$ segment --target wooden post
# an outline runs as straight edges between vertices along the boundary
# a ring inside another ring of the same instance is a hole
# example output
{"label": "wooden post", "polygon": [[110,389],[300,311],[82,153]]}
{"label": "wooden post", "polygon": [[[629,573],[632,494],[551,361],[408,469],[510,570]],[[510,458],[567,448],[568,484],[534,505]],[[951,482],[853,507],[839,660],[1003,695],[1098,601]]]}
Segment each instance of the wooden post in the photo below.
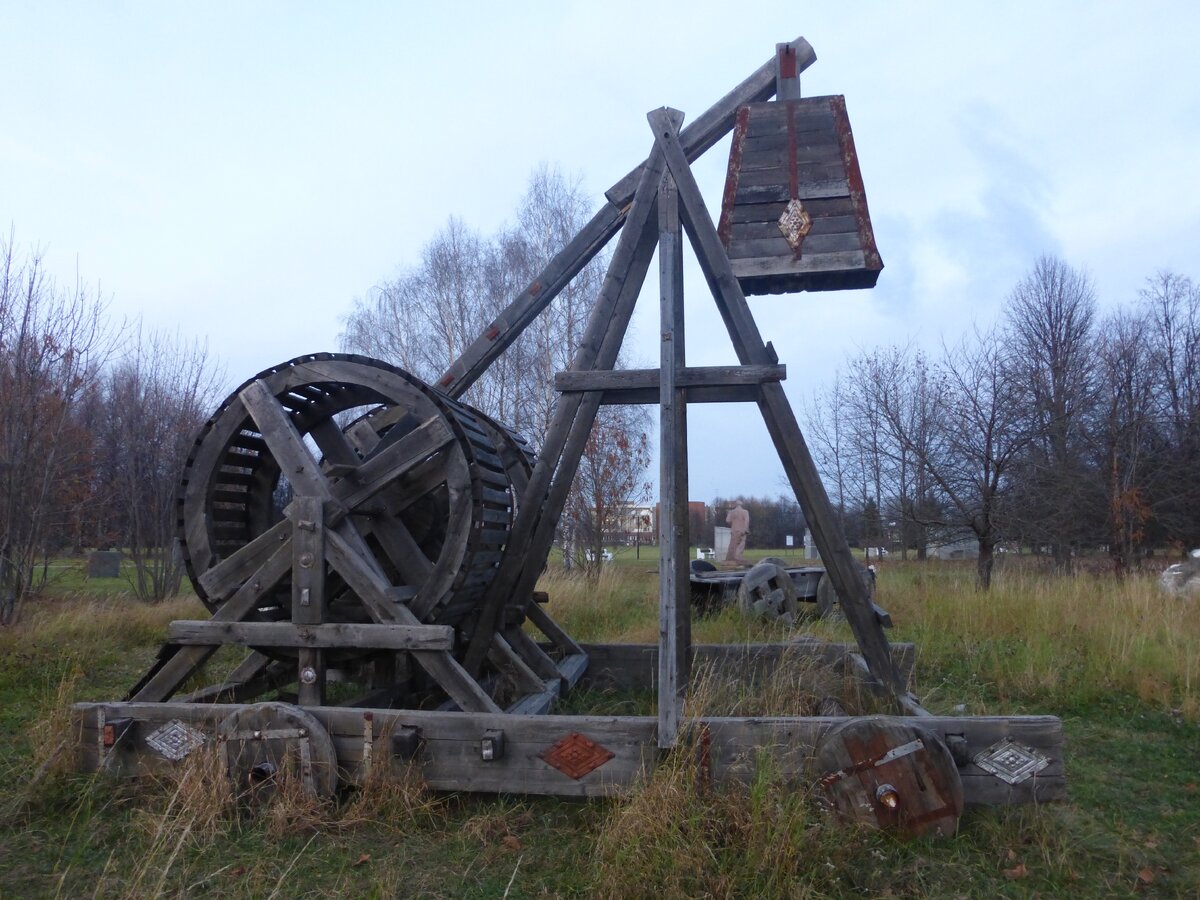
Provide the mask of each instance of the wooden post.
{"label": "wooden post", "polygon": [[[899,702],[907,688],[891,659],[888,643],[858,574],[848,546],[792,410],[779,382],[763,383],[759,403],[769,433],[814,536],[829,577],[841,601],[847,618],[877,684]],[[767,365],[778,362],[761,337],[676,135],[670,128],[671,111],[664,109],[650,113],[655,138],[677,183],[681,205],[681,218],[741,364]]]}
{"label": "wooden post", "polygon": [[658,747],[671,748],[676,742],[687,685],[690,636],[690,611],[688,607],[686,490],[687,485],[686,404],[683,390],[677,386],[677,376],[684,363],[684,338],[681,230],[675,181],[669,173],[664,175],[659,187],[659,262],[661,342],[659,382],[660,408],[660,513],[659,538],[660,608],[658,702]]}
{"label": "wooden post", "polygon": [[[314,496],[297,496],[289,508],[289,516],[293,521],[292,610],[292,622],[297,625],[318,625],[324,622],[326,604],[325,591],[324,519],[322,499]],[[317,706],[324,704],[326,678],[325,651],[318,647],[305,647],[298,650],[298,703],[303,706]]]}
{"label": "wooden post", "polygon": [[797,55],[797,49],[793,44],[781,43],[776,45],[776,99],[780,101],[797,100],[801,98],[800,81],[800,67]]}

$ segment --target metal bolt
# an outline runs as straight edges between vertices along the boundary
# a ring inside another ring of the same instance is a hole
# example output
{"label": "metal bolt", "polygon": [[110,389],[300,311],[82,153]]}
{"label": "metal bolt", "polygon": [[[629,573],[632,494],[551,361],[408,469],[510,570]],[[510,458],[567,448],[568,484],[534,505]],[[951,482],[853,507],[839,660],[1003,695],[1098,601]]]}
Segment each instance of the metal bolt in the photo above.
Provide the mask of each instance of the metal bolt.
{"label": "metal bolt", "polygon": [[302,669],[300,673],[300,679],[303,684],[307,685],[311,685],[315,683],[317,679],[317,674],[314,668],[309,666]]}

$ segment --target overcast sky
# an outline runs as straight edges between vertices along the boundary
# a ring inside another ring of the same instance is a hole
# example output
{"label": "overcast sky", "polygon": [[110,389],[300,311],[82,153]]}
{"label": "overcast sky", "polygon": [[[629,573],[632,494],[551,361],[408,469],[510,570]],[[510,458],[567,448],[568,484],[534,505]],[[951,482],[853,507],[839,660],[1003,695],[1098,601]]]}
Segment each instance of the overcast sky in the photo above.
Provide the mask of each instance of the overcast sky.
{"label": "overcast sky", "polygon": [[[14,229],[18,246],[41,248],[54,274],[99,284],[115,314],[206,339],[233,384],[270,365],[303,353],[336,349],[340,321],[356,298],[417,260],[423,243],[453,214],[486,233],[510,220],[531,169],[543,161],[578,176],[599,205],[603,191],[647,154],[651,139],[644,113],[667,104],[695,117],[773,54],[774,43],[805,35],[819,57],[802,79],[804,94],[845,94],[884,268],[875,290],[756,298],[751,301],[761,329],[788,366],[787,392],[798,405],[855,349],[912,339],[929,348],[957,339],[972,322],[990,323],[1015,283],[1044,251],[1090,271],[1104,307],[1132,301],[1145,278],[1161,268],[1200,278],[1200,62],[1200,3],[801,3],[657,2],[424,4],[419,12],[399,3],[7,3],[0,5],[0,227]],[[780,492],[783,477],[754,407],[695,407],[690,428],[692,498]],[[699,365],[736,361],[697,269],[688,268],[688,363]],[[633,357],[657,365],[655,286],[651,278],[639,309]],[[715,211],[728,152],[725,140],[694,166]]]}

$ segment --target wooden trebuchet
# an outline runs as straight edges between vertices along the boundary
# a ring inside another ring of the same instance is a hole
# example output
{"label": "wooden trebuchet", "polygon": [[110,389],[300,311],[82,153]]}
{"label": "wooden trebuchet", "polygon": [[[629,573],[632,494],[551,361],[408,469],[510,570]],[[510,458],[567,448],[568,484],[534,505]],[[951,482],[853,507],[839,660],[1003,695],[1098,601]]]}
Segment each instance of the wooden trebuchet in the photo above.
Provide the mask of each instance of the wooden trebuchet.
{"label": "wooden trebuchet", "polygon": [[[515,494],[527,479],[531,461],[522,441],[499,424],[390,365],[362,357],[322,354],[294,359],[251,378],[224,402],[198,439],[186,467],[179,500],[179,527],[185,562],[198,595],[215,614],[253,577],[264,581],[263,564],[286,550],[294,534],[289,509],[293,495],[319,497],[324,509],[324,527],[335,530],[374,563],[390,587],[393,601],[404,603],[420,622],[458,627],[474,609],[500,561],[516,507]],[[332,565],[325,568],[325,623],[363,623],[380,620]],[[260,584],[248,621],[288,621],[293,607],[291,567],[279,564],[271,573],[273,584]],[[266,645],[267,654],[286,652]]]}

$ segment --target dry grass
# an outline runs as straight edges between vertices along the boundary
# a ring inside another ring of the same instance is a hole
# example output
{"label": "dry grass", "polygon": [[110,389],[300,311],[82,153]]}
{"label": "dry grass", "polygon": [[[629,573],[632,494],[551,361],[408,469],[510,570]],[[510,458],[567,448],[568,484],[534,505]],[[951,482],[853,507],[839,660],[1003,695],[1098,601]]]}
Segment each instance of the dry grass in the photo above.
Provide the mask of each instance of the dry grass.
{"label": "dry grass", "polygon": [[550,597],[549,612],[577,640],[622,643],[657,642],[657,582],[652,562],[645,570],[610,566],[603,568],[596,582],[589,581],[582,573],[551,569],[544,573],[538,583],[538,589],[548,592]]}
{"label": "dry grass", "polygon": [[[626,798],[616,803],[596,836],[596,883],[603,886],[604,897],[654,897],[815,896],[824,891],[823,870],[812,868],[812,855],[829,836],[809,790],[781,777],[769,752],[758,755],[750,783],[710,787],[703,779],[695,740],[701,729],[697,712],[706,714],[731,702],[740,709],[762,709],[763,716],[794,709],[798,699],[785,689],[739,689],[711,673],[702,673],[693,685],[686,712],[688,723],[682,731],[689,736]],[[805,845],[804,855],[795,851]]]}
{"label": "dry grass", "polygon": [[418,765],[408,764],[394,768],[385,766],[375,766],[340,810],[337,824],[342,830],[362,827],[383,828],[397,834],[405,834],[443,826],[451,808],[451,799],[443,794],[434,794],[428,787]]}
{"label": "dry grass", "polygon": [[994,693],[1004,698],[1041,698],[1089,702],[1114,691],[1133,694],[1154,708],[1174,710],[1194,721],[1200,718],[1200,604],[1163,595],[1150,574],[1121,579],[1092,575],[1063,578],[1008,568],[986,594],[974,591],[972,572],[967,568],[896,564],[887,566],[880,576],[881,600],[901,625],[903,638],[915,641],[926,666],[945,669],[966,667]]}

